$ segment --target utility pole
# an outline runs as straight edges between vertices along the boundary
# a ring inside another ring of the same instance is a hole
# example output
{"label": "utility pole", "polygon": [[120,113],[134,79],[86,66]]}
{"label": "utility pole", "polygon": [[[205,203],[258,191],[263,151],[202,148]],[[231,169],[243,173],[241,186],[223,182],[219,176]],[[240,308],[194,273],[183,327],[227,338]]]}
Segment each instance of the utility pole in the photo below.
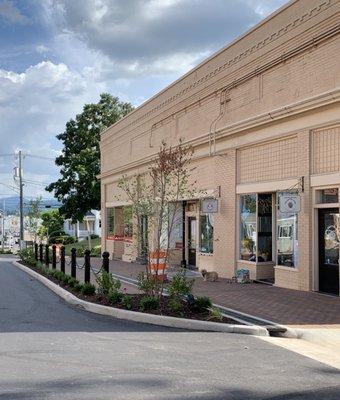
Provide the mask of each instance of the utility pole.
{"label": "utility pole", "polygon": [[23,186],[22,167],[22,152],[20,149],[18,154],[19,158],[18,169],[19,169],[18,173],[19,177],[20,200],[20,249],[22,249],[22,245],[24,238],[24,220],[23,201]]}

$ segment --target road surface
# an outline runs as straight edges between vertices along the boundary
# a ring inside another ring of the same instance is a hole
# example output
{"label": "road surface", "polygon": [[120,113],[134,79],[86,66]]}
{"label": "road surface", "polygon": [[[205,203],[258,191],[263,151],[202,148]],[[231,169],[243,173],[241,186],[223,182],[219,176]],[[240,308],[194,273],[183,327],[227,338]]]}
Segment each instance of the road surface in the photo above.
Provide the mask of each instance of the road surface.
{"label": "road surface", "polygon": [[199,400],[232,399],[272,400],[315,399],[340,400],[340,371],[268,343],[252,336],[220,333],[188,332],[123,321],[88,313],[71,307],[34,279],[15,267],[10,262],[1,260],[0,268],[0,399],[90,399],[130,400],[147,399]]}

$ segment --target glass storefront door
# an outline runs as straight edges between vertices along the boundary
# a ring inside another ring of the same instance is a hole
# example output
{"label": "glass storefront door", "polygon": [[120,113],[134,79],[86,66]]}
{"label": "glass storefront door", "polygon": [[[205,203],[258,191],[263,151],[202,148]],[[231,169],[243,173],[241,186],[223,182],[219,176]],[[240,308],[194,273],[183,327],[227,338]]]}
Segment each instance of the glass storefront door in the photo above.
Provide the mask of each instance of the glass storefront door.
{"label": "glass storefront door", "polygon": [[188,220],[188,257],[189,265],[195,267],[196,265],[196,247],[197,247],[196,243],[197,231],[196,218],[194,217],[189,217]]}
{"label": "glass storefront door", "polygon": [[319,209],[319,290],[322,292],[339,295],[339,248],[340,226],[340,220],[339,209]]}

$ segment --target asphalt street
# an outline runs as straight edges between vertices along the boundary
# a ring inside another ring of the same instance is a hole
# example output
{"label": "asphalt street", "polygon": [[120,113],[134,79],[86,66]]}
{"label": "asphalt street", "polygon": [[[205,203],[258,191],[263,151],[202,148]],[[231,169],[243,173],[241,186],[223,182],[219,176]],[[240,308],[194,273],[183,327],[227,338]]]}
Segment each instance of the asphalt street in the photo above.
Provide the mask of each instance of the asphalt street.
{"label": "asphalt street", "polygon": [[218,333],[189,332],[129,322],[92,314],[73,308],[61,300],[40,283],[12,265],[9,261],[1,260],[0,265],[0,399],[108,399],[112,400],[165,399],[211,400],[216,399],[288,400],[315,399],[340,400],[340,371],[261,340],[253,336]]}

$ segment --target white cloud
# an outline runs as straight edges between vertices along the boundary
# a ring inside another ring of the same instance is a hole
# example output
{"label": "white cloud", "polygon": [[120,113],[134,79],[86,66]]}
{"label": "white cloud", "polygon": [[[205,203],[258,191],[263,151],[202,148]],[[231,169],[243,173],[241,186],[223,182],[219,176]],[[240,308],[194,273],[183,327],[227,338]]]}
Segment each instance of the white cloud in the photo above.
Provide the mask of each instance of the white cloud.
{"label": "white cloud", "polygon": [[49,51],[49,48],[42,44],[36,46],[36,50],[39,54],[43,54]]}
{"label": "white cloud", "polygon": [[[87,79],[79,73],[72,71],[63,63],[55,64],[50,61],[46,61],[27,68],[23,73],[17,73],[10,71],[0,70],[0,119],[2,123],[0,134],[1,143],[6,143],[6,153],[14,152],[19,148],[28,153],[54,158],[59,150],[59,144],[55,138],[57,134],[63,131],[67,120],[73,117],[80,111],[85,103],[97,101],[100,93],[107,88],[95,82]],[[57,170],[52,160],[42,160],[35,158],[27,157],[24,162],[27,178],[44,182],[49,182],[57,176]],[[7,164],[7,172],[2,168],[2,183],[13,184],[12,178],[13,158]],[[43,185],[27,185],[26,190],[34,194],[43,192]]]}

